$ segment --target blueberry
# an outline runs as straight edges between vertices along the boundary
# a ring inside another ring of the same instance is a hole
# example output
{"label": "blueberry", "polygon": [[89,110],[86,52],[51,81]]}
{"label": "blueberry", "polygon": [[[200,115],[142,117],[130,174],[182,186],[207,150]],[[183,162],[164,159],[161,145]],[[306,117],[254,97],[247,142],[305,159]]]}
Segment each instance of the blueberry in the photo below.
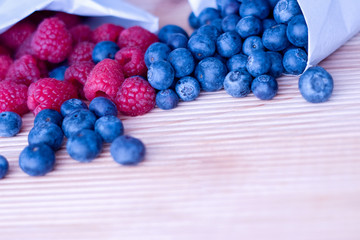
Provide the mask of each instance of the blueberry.
{"label": "blueberry", "polygon": [[256,51],[258,52],[253,52],[253,53],[249,55],[247,64],[246,65],[247,70],[252,76],[256,77],[266,73],[270,70],[271,66],[271,62],[270,58],[266,52],[260,51]]}
{"label": "blueberry", "polygon": [[204,9],[200,12],[200,13],[198,17],[200,25],[202,26],[203,25],[210,24],[213,20],[221,18],[220,14],[218,10],[214,8],[209,7]]}
{"label": "blueberry", "polygon": [[269,4],[267,0],[243,0],[239,10],[239,13],[241,17],[252,16],[254,16],[260,19],[264,19],[268,16],[270,12],[270,8]]}
{"label": "blueberry", "polygon": [[[223,33],[222,28],[222,19],[220,18],[218,19],[216,19],[212,21],[209,25],[209,26],[213,26],[217,29],[220,34]],[[204,26],[206,26],[205,24]]]}
{"label": "blueberry", "polygon": [[96,132],[100,135],[104,142],[110,143],[111,142],[117,137],[123,134],[124,132],[124,128],[122,123],[120,119],[115,116],[111,115],[105,115],[107,116],[103,116],[96,121],[95,124],[95,132]]}
{"label": "blueberry", "polygon": [[200,24],[198,19],[195,15],[194,12],[191,12],[188,18],[188,22],[191,28],[192,27],[194,29],[196,29],[200,27]]}
{"label": "blueberry", "polygon": [[285,52],[284,56],[283,57],[283,65],[286,72],[290,74],[297,75],[301,74],[305,70],[307,63],[307,55],[305,51],[299,48],[294,48],[296,49],[291,49]]}
{"label": "blueberry", "polygon": [[164,90],[170,87],[172,84],[174,80],[174,76],[175,76],[174,70],[170,63],[166,61],[161,60],[155,62],[151,64],[149,70],[148,68],[147,77],[149,82],[152,87],[159,90]]}
{"label": "blueberry", "polygon": [[195,59],[200,60],[204,59],[204,58],[212,56],[215,52],[216,44],[215,46],[215,41],[212,40],[208,37],[206,35],[196,34],[189,39],[188,43],[188,47],[189,49],[192,53]]}
{"label": "blueberry", "polygon": [[33,127],[30,131],[28,135],[28,141],[29,145],[44,144],[48,145],[50,147],[55,151],[59,150],[61,147],[63,142],[64,136],[62,129],[57,125],[53,123],[49,122],[45,122],[45,123],[38,124]]}
{"label": "blueberry", "polygon": [[222,89],[224,79],[227,73],[227,70],[225,64],[223,63],[218,59],[214,57],[209,57],[200,61],[196,67],[195,71],[195,75],[197,79],[200,83],[202,89],[207,92],[212,91],[216,91]]}
{"label": "blueberry", "polygon": [[273,76],[275,78],[282,76],[280,75],[284,72],[283,63],[282,65],[283,58],[281,54],[277,52],[273,52],[269,51],[267,53],[270,58],[271,64],[271,69],[270,67],[269,75]]}
{"label": "blueberry", "polygon": [[219,10],[222,17],[225,17],[232,14],[238,14],[239,12],[240,4],[241,3],[236,0],[217,0],[216,2]]}
{"label": "blueberry", "polygon": [[286,35],[286,25],[282,24],[278,24],[265,30],[262,37],[263,45],[268,49],[271,51],[279,51],[283,50],[290,45]]}
{"label": "blueberry", "polygon": [[19,133],[22,126],[22,120],[19,114],[12,112],[6,111],[8,112],[4,112],[0,113],[0,137],[10,137],[14,136]]}
{"label": "blueberry", "polygon": [[274,26],[278,24],[277,23],[274,19],[270,18],[266,18],[268,19],[264,19],[262,22],[262,28],[264,32],[265,30]]}
{"label": "blueberry", "polygon": [[275,21],[279,23],[288,23],[291,19],[293,17],[299,14],[301,14],[301,9],[297,1],[298,0],[279,0],[275,6],[274,9],[273,13]]}
{"label": "blueberry", "polygon": [[312,67],[306,70],[301,76],[299,80],[299,89],[301,94],[306,101],[313,103],[319,103],[327,101],[331,97],[333,89],[333,79],[331,75],[323,68],[319,66],[315,66],[317,67]]}
{"label": "blueberry", "polygon": [[156,96],[156,105],[161,109],[165,110],[169,110],[174,108],[178,105],[179,99],[178,95],[171,89],[167,89],[165,90],[159,91]]}
{"label": "blueberry", "polygon": [[303,47],[307,46],[308,42],[308,29],[303,15],[297,15],[292,18],[288,24],[286,33],[287,35],[288,40],[294,45],[298,47]]}
{"label": "blueberry", "polygon": [[121,136],[120,136],[113,141],[111,145],[110,150],[111,155],[116,162],[122,165],[135,165],[144,160],[145,154],[145,147],[143,143],[138,139],[130,136],[125,135]]}
{"label": "blueberry", "polygon": [[240,52],[242,47],[242,43],[240,35],[234,31],[230,31],[232,32],[227,32],[220,35],[217,40],[216,43],[217,52],[222,56],[227,58],[239,53]]}
{"label": "blueberry", "polygon": [[229,71],[237,71],[246,70],[246,65],[248,58],[249,57],[245,55],[240,53],[241,54],[237,54],[228,59],[227,63],[226,64]]}
{"label": "blueberry", "polygon": [[90,102],[89,106],[89,110],[93,112],[97,117],[100,117],[110,115],[117,116],[118,114],[117,108],[115,104],[112,101],[107,98],[103,97],[96,97]]}
{"label": "blueberry", "polygon": [[168,45],[164,43],[157,42],[152,44],[151,44],[146,51],[144,56],[144,60],[147,67],[149,68],[151,64],[157,61],[162,60],[167,60],[168,56],[171,51],[171,50]]}
{"label": "blueberry", "polygon": [[71,137],[71,135],[75,134],[79,131],[83,129],[94,129],[94,125],[96,121],[96,117],[90,110],[82,109],[78,109],[80,110],[76,110],[69,114],[65,117],[62,124],[62,128],[64,133],[67,138]]}
{"label": "blueberry", "polygon": [[88,109],[88,107],[85,102],[79,99],[74,98],[66,101],[62,104],[60,110],[63,117],[64,117],[69,114],[76,110],[83,109]]}
{"label": "blueberry", "polygon": [[68,67],[69,66],[62,66],[58,67],[49,72],[49,76],[50,78],[54,78],[58,80],[63,81],[64,79],[65,72]]}
{"label": "blueberry", "polygon": [[244,17],[237,23],[236,28],[236,30],[238,33],[242,38],[246,38],[250,36],[258,35],[261,33],[262,29],[262,25],[261,20],[253,16],[246,16],[248,17]]}
{"label": "blueberry", "polygon": [[182,101],[192,101],[196,99],[199,96],[200,92],[200,85],[198,81],[194,78],[189,76],[182,78],[176,83],[175,90],[177,94]]}
{"label": "blueberry", "polygon": [[236,30],[236,26],[240,18],[238,15],[232,14],[227,16],[222,19],[222,28],[223,32],[234,31]]}
{"label": "blueberry", "polygon": [[110,41],[102,41],[98,43],[97,43],[94,48],[92,54],[92,58],[94,63],[97,63],[107,58],[114,59],[116,53],[119,49],[118,45],[114,42]]}
{"label": "blueberry", "polygon": [[188,38],[184,35],[180,33],[173,33],[175,34],[171,34],[168,39],[167,44],[171,49],[182,48],[187,48],[187,46]]}
{"label": "blueberry", "polygon": [[243,53],[247,55],[249,55],[256,51],[264,51],[264,47],[262,41],[262,39],[258,36],[250,36],[244,40],[243,49]]}
{"label": "blueberry", "polygon": [[49,122],[53,123],[59,126],[61,126],[63,118],[61,114],[58,111],[50,109],[43,109],[45,110],[41,110],[36,116],[34,120],[34,125]]}
{"label": "blueberry", "polygon": [[215,26],[211,25],[204,25],[197,29],[196,33],[199,35],[205,35],[211,39],[211,40],[216,41],[218,37],[219,37],[221,33]]}
{"label": "blueberry", "polygon": [[272,10],[274,8],[279,0],[268,0],[268,2]]}
{"label": "blueberry", "polygon": [[227,93],[233,97],[244,97],[248,95],[251,91],[251,87],[252,77],[247,71],[243,70],[244,71],[230,71],[226,76],[224,82],[224,88]]}
{"label": "blueberry", "polygon": [[169,54],[168,61],[172,66],[175,72],[175,77],[180,78],[191,74],[194,70],[195,66],[195,62],[193,57],[191,53],[188,49],[184,48],[179,48],[174,50]]}
{"label": "blueberry", "polygon": [[167,43],[169,36],[174,33],[181,33],[187,37],[188,37],[188,35],[186,31],[182,28],[181,27],[176,25],[169,24],[164,26],[159,30],[158,35],[158,37],[160,41],[160,42]]}
{"label": "blueberry", "polygon": [[92,130],[88,129],[84,129],[71,136],[68,140],[66,146],[67,151],[70,157],[80,162],[89,162],[96,158],[101,152],[103,143],[101,138],[99,134]]}
{"label": "blueberry", "polygon": [[216,51],[212,57],[218,58],[222,63],[226,65],[227,63],[227,59],[229,59],[222,56]]}
{"label": "blueberry", "polygon": [[9,164],[7,160],[4,156],[0,155],[0,179],[4,178],[7,173],[9,168]]}
{"label": "blueberry", "polygon": [[55,163],[55,154],[53,150],[49,146],[45,144],[41,144],[37,145],[30,145],[24,148],[20,154],[19,159],[19,165],[22,170],[27,174],[31,176],[42,176],[53,170]]}
{"label": "blueberry", "polygon": [[251,85],[251,89],[254,95],[258,98],[262,100],[270,100],[276,95],[278,90],[278,86],[277,82],[274,77],[273,77],[269,75],[260,75],[254,79]]}

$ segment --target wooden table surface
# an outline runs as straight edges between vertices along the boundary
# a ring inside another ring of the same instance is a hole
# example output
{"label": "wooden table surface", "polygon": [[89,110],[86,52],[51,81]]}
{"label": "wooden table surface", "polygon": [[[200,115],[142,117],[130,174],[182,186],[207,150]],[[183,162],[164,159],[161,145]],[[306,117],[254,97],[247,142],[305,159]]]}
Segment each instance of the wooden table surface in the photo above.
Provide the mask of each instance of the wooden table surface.
{"label": "wooden table surface", "polygon": [[[357,35],[320,64],[333,75],[335,86],[331,100],[322,104],[309,104],[300,96],[297,86],[298,77],[283,76],[279,80],[279,94],[271,101],[261,101],[251,95],[243,99],[232,98],[223,91],[212,93],[204,93],[194,102],[181,102],[176,109],[169,111],[156,109],[144,116],[132,118],[121,116],[127,133],[143,140],[147,148],[146,160],[137,167],[123,167],[113,162],[107,145],[99,158],[90,163],[80,163],[70,158],[63,148],[57,154],[57,162],[55,170],[44,177],[29,177],[18,168],[18,155],[27,144],[27,135],[32,126],[33,117],[30,113],[24,116],[24,128],[17,137],[0,139],[0,153],[10,160],[10,171],[6,178],[0,181],[0,240],[97,239],[202,239],[213,239],[350,240],[360,240],[360,35]],[[151,1],[132,0],[133,3],[161,17],[160,26],[170,23],[179,25],[191,32],[186,20],[191,9],[185,0],[157,0]]]}

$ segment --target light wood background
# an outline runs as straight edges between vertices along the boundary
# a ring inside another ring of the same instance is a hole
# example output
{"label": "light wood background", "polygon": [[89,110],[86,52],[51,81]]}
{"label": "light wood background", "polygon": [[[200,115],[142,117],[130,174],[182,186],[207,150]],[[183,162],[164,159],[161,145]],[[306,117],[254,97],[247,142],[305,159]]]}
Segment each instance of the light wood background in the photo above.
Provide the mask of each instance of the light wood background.
{"label": "light wood background", "polygon": [[[0,154],[5,155],[10,162],[10,171],[6,178],[0,181],[0,240],[97,239],[172,239],[214,239],[341,240],[360,240],[360,36],[359,34],[320,64],[334,76],[335,86],[331,100],[322,104],[309,104],[300,96],[297,86],[298,77],[280,77],[279,82],[279,94],[273,101],[261,101],[251,95],[243,99],[232,98],[222,91],[211,93],[204,93],[194,102],[180,103],[179,107],[171,111],[154,110],[147,115],[133,118],[123,117],[126,133],[142,139],[147,147],[146,161],[135,167],[123,167],[112,161],[108,144],[99,158],[90,163],[80,163],[70,158],[64,149],[58,151],[56,169],[45,177],[29,177],[18,168],[18,155],[27,144],[27,135],[32,126],[33,117],[30,113],[24,116],[24,128],[17,137],[0,139]],[[185,0],[173,1],[158,0],[150,1],[133,0],[132,2],[161,17],[160,26],[169,23],[180,25],[190,32],[186,19],[191,10]]]}

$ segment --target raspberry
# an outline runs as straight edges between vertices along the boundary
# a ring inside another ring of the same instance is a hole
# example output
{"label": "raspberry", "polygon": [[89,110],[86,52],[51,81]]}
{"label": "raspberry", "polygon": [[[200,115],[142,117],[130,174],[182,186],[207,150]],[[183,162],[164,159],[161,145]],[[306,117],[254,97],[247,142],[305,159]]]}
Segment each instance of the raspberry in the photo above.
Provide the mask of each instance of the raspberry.
{"label": "raspberry", "polygon": [[117,60],[123,67],[124,77],[128,77],[136,75],[145,76],[147,72],[147,68],[145,64],[144,57],[144,53],[140,48],[136,47],[124,47],[117,52],[115,56],[115,60]]}
{"label": "raspberry", "polygon": [[8,71],[9,67],[12,65],[13,61],[11,57],[7,55],[0,55],[0,81],[4,80]]}
{"label": "raspberry", "polygon": [[35,34],[32,34],[26,38],[23,42],[17,49],[16,53],[15,54],[15,59],[17,59],[27,54],[32,55],[33,53],[31,46],[32,39],[34,35]]}
{"label": "raspberry", "polygon": [[65,23],[66,27],[69,28],[73,27],[77,25],[81,22],[81,20],[79,16],[63,12],[58,12],[55,14],[55,18],[56,17]]}
{"label": "raspberry", "polygon": [[96,28],[93,32],[92,37],[93,41],[96,43],[103,41],[111,41],[116,42],[120,33],[124,30],[124,28],[120,26],[108,23],[105,23]]}
{"label": "raspberry", "polygon": [[10,55],[10,53],[8,49],[0,45],[0,55]]}
{"label": "raspberry", "polygon": [[40,78],[40,71],[37,64],[38,64],[36,58],[30,55],[25,55],[20,58],[14,61],[14,63],[10,66],[5,79],[11,81],[21,84],[27,85],[27,86],[34,82]]}
{"label": "raspberry", "polygon": [[154,34],[143,28],[139,26],[134,26],[124,30],[121,32],[117,43],[121,47],[119,48],[128,47],[138,47],[142,49],[145,52],[148,47],[153,43],[158,41],[158,36]]}
{"label": "raspberry", "polygon": [[83,24],[79,24],[73,27],[69,30],[72,36],[73,42],[74,44],[85,41],[91,41],[92,31],[88,25]]}
{"label": "raspberry", "polygon": [[38,26],[31,43],[31,47],[37,57],[42,60],[46,60],[52,63],[58,63],[64,61],[70,52],[72,45],[72,38],[70,32],[67,30],[65,25],[62,21],[55,17],[44,19],[44,21]]}
{"label": "raspberry", "polygon": [[120,65],[117,61],[109,59],[105,59],[98,63],[93,69],[90,73],[86,82],[84,86],[84,90],[85,96],[90,101],[96,97],[101,96],[107,97],[111,99],[111,100],[115,99],[118,90],[124,80],[123,73]]}
{"label": "raspberry", "polygon": [[126,115],[135,116],[142,115],[148,112],[154,108],[156,95],[155,91],[148,82],[141,77],[135,76],[125,79],[125,80],[118,92],[115,101],[118,107],[119,111]]}
{"label": "raspberry", "polygon": [[19,113],[17,114],[21,115],[29,111],[26,103],[27,99],[27,94],[28,88],[24,85],[8,81],[1,81],[0,84],[0,112],[9,111]]}
{"label": "raspberry", "polygon": [[0,35],[0,40],[9,48],[13,50],[15,50],[23,43],[25,39],[31,35],[35,30],[36,29],[35,25],[29,22],[25,21],[21,21],[14,25],[9,29],[7,31]]}
{"label": "raspberry", "polygon": [[73,85],[67,82],[61,81],[51,78],[43,78],[30,85],[28,91],[28,95],[27,106],[35,115],[39,112],[44,109],[52,109],[60,112],[60,108],[62,103],[69,99],[73,98],[77,98],[77,92]]}
{"label": "raspberry", "polygon": [[95,46],[95,44],[91,42],[80,42],[75,46],[73,50],[70,54],[68,60],[70,65],[71,65],[77,62],[84,61],[92,61],[92,52]]}
{"label": "raspberry", "polygon": [[95,64],[91,62],[77,62],[70,66],[69,66],[65,72],[65,81],[72,82],[70,83],[76,82],[81,83],[79,84],[84,85],[90,72],[94,68]]}

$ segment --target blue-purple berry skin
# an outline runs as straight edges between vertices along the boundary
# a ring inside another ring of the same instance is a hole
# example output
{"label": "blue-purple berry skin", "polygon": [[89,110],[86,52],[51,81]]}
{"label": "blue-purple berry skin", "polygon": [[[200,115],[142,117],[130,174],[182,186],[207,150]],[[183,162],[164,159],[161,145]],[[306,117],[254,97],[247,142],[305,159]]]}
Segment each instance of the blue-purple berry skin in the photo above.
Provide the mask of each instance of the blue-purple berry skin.
{"label": "blue-purple berry skin", "polygon": [[100,117],[95,123],[95,128],[94,126],[95,132],[96,132],[100,135],[104,142],[110,143],[111,142],[117,137],[123,134],[124,132],[124,128],[122,123],[120,119],[115,116],[111,115],[105,115],[107,116]]}
{"label": "blue-purple berry skin", "polygon": [[204,25],[197,29],[196,33],[199,35],[204,35],[210,38],[211,40],[216,41],[216,39],[220,36],[221,32],[215,26],[211,25]]}
{"label": "blue-purple berry skin", "polygon": [[220,12],[220,14],[223,18],[229,15],[234,14],[239,14],[240,2],[236,0],[217,0],[217,5]]}
{"label": "blue-purple berry skin", "polygon": [[188,76],[178,80],[175,87],[175,90],[177,94],[182,101],[192,101],[196,99],[199,96],[200,92],[200,85],[198,81],[194,78],[190,76]]}
{"label": "blue-purple berry skin", "polygon": [[217,58],[213,57],[209,57],[200,61],[196,67],[195,71],[195,75],[200,84],[202,89],[205,91],[210,92],[219,90],[223,88],[223,85],[224,79],[227,73],[227,69],[225,64]]}
{"label": "blue-purple berry skin", "polygon": [[301,9],[297,1],[298,0],[279,0],[275,6],[274,8],[273,15],[276,22],[281,23],[287,23],[295,16],[299,14],[301,14]]}
{"label": "blue-purple berry skin", "polygon": [[240,36],[237,32],[233,31],[229,32],[226,32],[220,35],[217,39],[216,44],[217,52],[223,57],[228,58],[240,52],[242,48],[242,41]]}
{"label": "blue-purple berry skin", "polygon": [[[176,79],[177,78],[179,78],[190,75],[194,70],[195,66],[195,61],[192,54],[188,49],[184,48],[177,48],[170,53],[168,58],[168,62],[170,63],[174,70]],[[166,90],[164,89],[163,89],[161,90]]]}
{"label": "blue-purple berry skin", "polygon": [[248,72],[243,70],[244,71],[230,71],[226,76],[224,82],[224,88],[227,93],[233,97],[239,98],[244,97],[246,97],[251,91],[251,87],[252,77]]}
{"label": "blue-purple berry skin", "polygon": [[256,51],[264,51],[265,49],[263,45],[262,40],[259,36],[250,36],[244,40],[243,46],[243,50],[242,50],[244,54],[249,55]]}
{"label": "blue-purple berry skin", "polygon": [[97,43],[94,48],[92,54],[92,59],[95,64],[107,58],[114,59],[115,57],[116,52],[120,49],[118,45],[114,42],[110,41],[102,41],[98,43]]}
{"label": "blue-purple berry skin", "polygon": [[47,123],[43,123],[35,125],[30,131],[28,135],[28,141],[29,145],[43,144],[47,144],[50,147],[55,151],[59,150],[61,147],[63,142],[64,136],[62,129],[57,125],[53,123],[49,122],[45,122]]}
{"label": "blue-purple berry skin", "polygon": [[9,168],[9,164],[7,160],[4,156],[0,155],[0,179],[4,178],[7,173]]}
{"label": "blue-purple berry skin", "polygon": [[210,26],[214,26],[216,28],[220,34],[223,33],[222,26],[222,19],[221,18],[213,20],[210,24]]}
{"label": "blue-purple berry skin", "polygon": [[223,32],[234,31],[236,30],[236,26],[240,18],[238,15],[232,14],[227,16],[222,19],[222,28]]}
{"label": "blue-purple berry skin", "polygon": [[67,151],[71,158],[80,162],[89,162],[96,158],[101,152],[103,145],[102,139],[99,134],[92,130],[88,129],[83,129],[70,137],[67,142],[66,147]]}
{"label": "blue-purple berry skin", "polygon": [[248,58],[248,56],[241,53],[237,54],[228,59],[226,64],[228,69],[228,71],[239,71],[246,70],[246,66]]}
{"label": "blue-purple berry skin", "polygon": [[290,43],[287,38],[286,33],[287,26],[283,24],[278,24],[265,30],[262,37],[263,45],[268,49],[271,51],[281,51],[288,47]]}
{"label": "blue-purple berry skin", "polygon": [[273,10],[279,0],[267,0],[272,10]]}
{"label": "blue-purple berry skin", "polygon": [[136,165],[144,160],[145,155],[146,151],[145,146],[139,139],[126,135],[122,135],[115,139],[112,143],[110,149],[111,156],[113,157],[114,161],[122,165]]}
{"label": "blue-purple berry skin", "polygon": [[292,44],[298,47],[303,47],[307,46],[308,42],[308,30],[306,22],[303,15],[296,15],[298,16],[294,16],[288,24],[286,33],[289,40]]}
{"label": "blue-purple berry skin", "polygon": [[34,125],[50,122],[55,124],[59,126],[61,126],[63,118],[63,117],[58,111],[50,109],[43,109],[45,110],[41,110],[35,117],[34,121]]}
{"label": "blue-purple berry skin", "polygon": [[169,110],[174,108],[177,107],[179,100],[179,98],[177,94],[171,89],[167,89],[165,90],[159,91],[156,95],[156,105],[161,109],[165,110]]}
{"label": "blue-purple berry skin", "polygon": [[261,33],[262,29],[262,24],[261,20],[253,16],[247,16],[245,17],[244,17],[237,23],[236,28],[237,33],[243,38],[248,38],[246,37],[258,35]]}
{"label": "blue-purple berry skin", "polygon": [[65,72],[68,67],[69,66],[60,66],[56,68],[49,72],[49,76],[50,78],[54,78],[60,81],[64,81],[64,78]]}
{"label": "blue-purple berry skin", "polygon": [[184,34],[178,33],[173,33],[175,34],[171,34],[168,39],[167,44],[171,49],[183,48],[187,48],[187,45],[188,39]]}
{"label": "blue-purple berry skin", "polygon": [[251,89],[254,95],[258,98],[262,100],[269,100],[273,99],[276,95],[278,90],[278,86],[277,82],[275,78],[269,75],[260,75],[253,80],[251,85]]}
{"label": "blue-purple berry skin", "polygon": [[63,117],[64,117],[69,114],[76,110],[83,109],[88,109],[88,107],[86,103],[80,99],[73,98],[66,101],[61,105],[60,111]]}
{"label": "blue-purple berry skin", "polygon": [[149,82],[152,87],[158,90],[164,90],[170,87],[172,84],[174,80],[175,72],[173,68],[169,62],[167,61],[160,60],[151,64],[150,68],[148,69],[147,76]]}
{"label": "blue-purple berry skin", "polygon": [[24,148],[20,154],[19,159],[19,165],[22,170],[27,174],[31,176],[41,176],[45,175],[51,171],[52,171],[55,165],[55,154],[53,150],[49,146],[45,144],[40,144],[36,145],[30,145]]}
{"label": "blue-purple berry skin", "polygon": [[0,113],[0,137],[12,137],[19,133],[21,129],[22,125],[22,120],[19,114],[18,114],[14,112],[7,111],[5,112]]}
{"label": "blue-purple berry skin", "polygon": [[265,30],[274,26],[278,24],[273,18],[267,18],[262,21],[263,31],[265,31]]}
{"label": "blue-purple berry skin", "polygon": [[89,110],[93,112],[98,118],[100,117],[109,115],[116,116],[118,115],[118,111],[116,106],[115,103],[110,100],[110,99],[103,97],[99,96],[101,97],[97,97],[92,100],[89,105]]}
{"label": "blue-purple berry skin", "polygon": [[266,73],[270,70],[271,66],[271,62],[270,58],[266,52],[262,51],[258,51],[249,55],[247,64],[246,65],[247,70],[253,77],[257,77]]}
{"label": "blue-purple berry skin", "polygon": [[188,43],[188,47],[191,52],[196,60],[201,60],[208,57],[212,56],[215,53],[216,47],[215,41],[212,40],[208,37],[206,35],[196,34],[189,39]]}
{"label": "blue-purple berry skin", "polygon": [[180,33],[188,37],[188,35],[186,31],[182,28],[179,26],[171,24],[169,24],[164,26],[159,30],[158,35],[159,41],[163,43],[167,43],[169,37],[174,33]]}
{"label": "blue-purple berry skin", "polygon": [[168,56],[171,51],[170,47],[167,44],[159,42],[158,42],[151,44],[146,51],[144,56],[144,60],[147,67],[149,68],[151,64],[157,61],[162,60],[167,60]]}
{"label": "blue-purple berry skin", "polygon": [[304,72],[300,77],[298,85],[301,94],[305,100],[311,103],[321,103],[327,101],[331,97],[333,90],[334,84],[332,76],[323,68],[319,66],[311,67]]}
{"label": "blue-purple berry skin", "polygon": [[188,21],[188,22],[191,28],[196,29],[200,27],[200,24],[198,19],[195,15],[194,12],[192,12],[189,14]]}
{"label": "blue-purple berry skin", "polygon": [[200,25],[202,26],[208,24],[210,24],[213,20],[221,18],[220,14],[218,10],[214,8],[209,7],[204,9],[200,12],[200,13],[198,17]]}
{"label": "blue-purple berry skin", "polygon": [[307,55],[305,51],[303,49],[299,48],[295,48],[287,51],[285,53],[283,57],[283,65],[286,72],[286,73],[294,75],[298,75],[302,73],[305,69],[307,64]]}
{"label": "blue-purple berry skin", "polygon": [[94,125],[96,121],[97,120],[95,115],[89,110],[84,109],[81,109],[74,111],[66,116],[63,121],[62,126],[63,131],[65,136],[68,138],[75,134],[79,131],[83,129],[94,129]]}
{"label": "blue-purple berry skin", "polygon": [[272,77],[276,78],[280,77],[283,72],[284,72],[284,68],[282,63],[283,59],[282,55],[280,53],[276,52],[268,51],[267,53],[270,58],[271,63],[271,67],[269,71],[269,75],[274,76]]}
{"label": "blue-purple berry skin", "polygon": [[269,4],[267,0],[243,0],[241,5],[239,11],[240,16],[244,18],[244,17],[249,16],[254,16],[260,19],[264,19],[268,16],[270,12],[270,8]]}

